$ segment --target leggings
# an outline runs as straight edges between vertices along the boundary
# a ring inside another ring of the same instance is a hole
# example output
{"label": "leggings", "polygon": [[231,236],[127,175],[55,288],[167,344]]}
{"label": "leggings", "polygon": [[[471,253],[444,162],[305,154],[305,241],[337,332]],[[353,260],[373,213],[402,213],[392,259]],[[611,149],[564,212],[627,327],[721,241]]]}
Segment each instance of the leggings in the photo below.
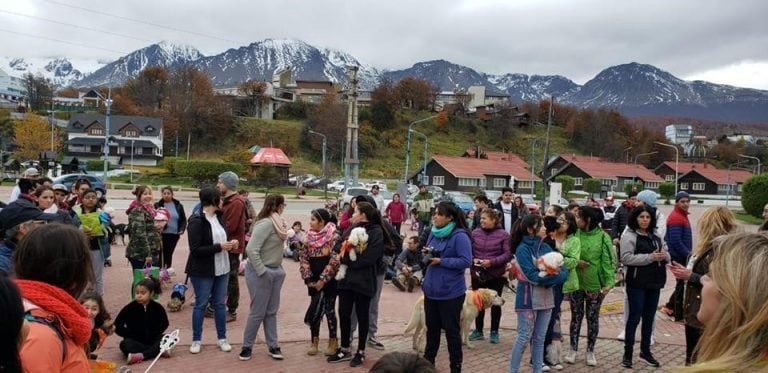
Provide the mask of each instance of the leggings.
{"label": "leggings", "polygon": [[173,255],[177,245],[180,235],[176,234],[163,233],[161,237],[162,241],[162,249],[163,265],[167,268],[172,268]]}
{"label": "leggings", "polygon": [[[324,300],[324,314],[325,314],[328,326],[329,338],[337,338],[337,320],[335,310],[336,295],[334,291],[332,294],[328,295],[323,294]],[[311,337],[319,337],[322,318],[319,318],[316,323],[313,323],[310,327]],[[321,295],[318,293],[312,296],[313,298]]]}
{"label": "leggings", "polygon": [[570,343],[572,351],[578,351],[578,342],[582,321],[586,313],[588,331],[587,336],[588,340],[587,349],[588,352],[593,352],[599,330],[599,316],[601,305],[605,296],[600,292],[587,292],[580,290],[571,293],[571,310],[570,339]]}
{"label": "leggings", "polygon": [[366,343],[368,337],[369,325],[369,311],[370,303],[372,298],[361,294],[351,290],[339,290],[339,317],[341,333],[341,349],[349,349],[351,345],[351,316],[353,307],[355,309],[359,328],[358,337],[358,351],[365,351]]}
{"label": "leggings", "polygon": [[[471,280],[471,284],[473,291],[481,288],[485,288],[494,290],[501,296],[507,280],[503,277],[499,278],[495,278],[491,280],[481,284],[478,279],[473,277]],[[500,321],[502,314],[501,306],[494,306],[491,307],[491,325],[490,330],[493,332],[498,332],[500,324]],[[478,315],[475,320],[475,328],[478,332],[482,333],[484,326],[485,309],[478,311]]]}

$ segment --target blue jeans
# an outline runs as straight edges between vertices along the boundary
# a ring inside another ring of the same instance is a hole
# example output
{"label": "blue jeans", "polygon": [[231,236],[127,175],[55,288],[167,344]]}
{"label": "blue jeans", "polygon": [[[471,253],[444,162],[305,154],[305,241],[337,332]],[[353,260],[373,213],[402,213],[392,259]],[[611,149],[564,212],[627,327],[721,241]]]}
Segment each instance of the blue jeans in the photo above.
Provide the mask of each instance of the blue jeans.
{"label": "blue jeans", "polygon": [[533,372],[536,373],[542,372],[544,349],[544,340],[551,315],[552,309],[544,310],[527,310],[517,311],[518,319],[518,335],[511,351],[509,373],[519,372],[522,356],[529,341],[531,341],[532,345]]}
{"label": "blue jeans", "polygon": [[190,276],[195,295],[195,302],[192,319],[193,341],[201,341],[203,322],[205,309],[209,302],[212,306],[214,311],[214,318],[217,334],[217,339],[226,339],[226,312],[225,299],[227,294],[228,274],[214,277]]}

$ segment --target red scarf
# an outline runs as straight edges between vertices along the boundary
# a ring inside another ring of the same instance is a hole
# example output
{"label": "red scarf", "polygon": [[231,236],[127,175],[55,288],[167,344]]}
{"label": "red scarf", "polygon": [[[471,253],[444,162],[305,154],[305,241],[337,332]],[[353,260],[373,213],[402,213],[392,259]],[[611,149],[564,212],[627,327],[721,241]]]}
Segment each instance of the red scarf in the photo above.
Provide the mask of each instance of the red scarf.
{"label": "red scarf", "polygon": [[139,200],[135,199],[130,203],[128,208],[126,210],[126,214],[130,214],[132,210],[138,207],[140,207],[144,210],[153,218],[155,217],[156,211],[152,203],[144,204],[142,204]]}
{"label": "red scarf", "polygon": [[54,314],[61,320],[61,331],[70,339],[74,341],[76,345],[83,345],[88,342],[91,334],[91,322],[86,311],[80,303],[68,293],[60,288],[49,284],[37,281],[16,279],[15,282],[20,289],[22,297],[32,303],[44,310]]}
{"label": "red scarf", "polygon": [[336,225],[333,223],[327,223],[323,229],[319,231],[312,230],[310,229],[307,233],[307,246],[314,248],[320,248],[324,246],[332,239],[334,234],[336,230]]}

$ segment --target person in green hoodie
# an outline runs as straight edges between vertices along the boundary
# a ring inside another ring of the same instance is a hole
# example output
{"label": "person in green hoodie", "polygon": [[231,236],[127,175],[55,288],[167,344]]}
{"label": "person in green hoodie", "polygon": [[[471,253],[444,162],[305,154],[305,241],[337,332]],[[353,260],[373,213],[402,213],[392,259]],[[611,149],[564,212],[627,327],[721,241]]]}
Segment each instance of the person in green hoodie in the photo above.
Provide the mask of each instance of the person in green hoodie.
{"label": "person in green hoodie", "polygon": [[581,206],[576,215],[576,222],[579,228],[576,235],[580,243],[580,253],[576,271],[578,275],[578,288],[570,293],[571,312],[570,339],[571,348],[564,360],[572,365],[575,361],[578,350],[578,340],[582,321],[586,313],[588,325],[586,362],[588,366],[597,366],[594,349],[599,329],[599,315],[602,302],[604,298],[614,286],[614,271],[616,263],[616,253],[612,246],[611,238],[599,227],[603,217],[602,212],[597,208],[586,206]]}

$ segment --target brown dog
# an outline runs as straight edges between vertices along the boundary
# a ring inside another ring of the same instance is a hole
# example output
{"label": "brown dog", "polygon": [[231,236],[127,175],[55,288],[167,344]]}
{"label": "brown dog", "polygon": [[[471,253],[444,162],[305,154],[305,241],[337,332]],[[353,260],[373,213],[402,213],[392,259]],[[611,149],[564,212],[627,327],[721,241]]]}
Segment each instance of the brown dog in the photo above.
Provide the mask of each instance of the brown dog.
{"label": "brown dog", "polygon": [[[503,305],[505,301],[494,289],[482,289],[474,290],[467,290],[461,312],[460,318],[462,343],[473,349],[473,346],[468,339],[468,335],[472,324],[476,318],[480,310],[487,309],[494,305],[499,306]],[[412,348],[420,352],[424,351],[426,340],[426,330],[424,308],[424,297],[422,296],[415,303],[412,316],[403,334],[413,333],[413,343]]]}

